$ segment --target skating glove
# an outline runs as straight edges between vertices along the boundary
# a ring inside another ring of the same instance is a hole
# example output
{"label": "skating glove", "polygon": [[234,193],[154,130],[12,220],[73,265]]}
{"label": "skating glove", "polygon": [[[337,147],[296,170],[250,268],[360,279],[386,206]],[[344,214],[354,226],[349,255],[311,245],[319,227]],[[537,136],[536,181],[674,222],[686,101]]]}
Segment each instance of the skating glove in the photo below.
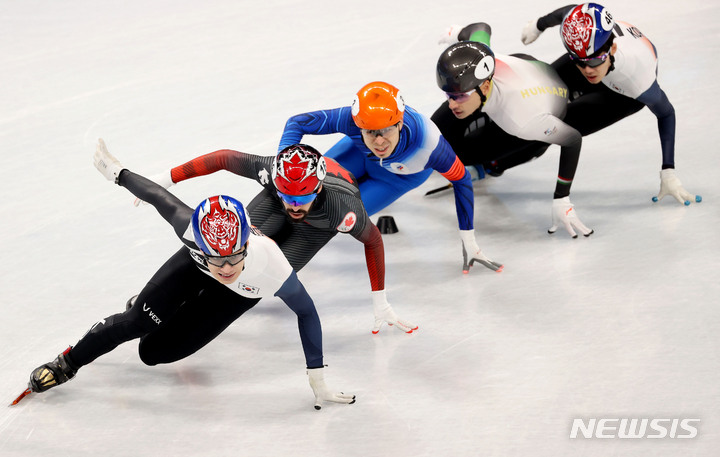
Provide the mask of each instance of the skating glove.
{"label": "skating glove", "polygon": [[526,24],[522,31],[521,36],[521,40],[524,45],[527,45],[533,42],[539,37],[542,32],[537,27],[537,20],[533,19]]}
{"label": "skating glove", "polygon": [[[170,187],[175,184],[172,180],[171,175],[171,170],[168,170],[161,173],[155,175],[149,176],[146,178],[152,181],[166,189]],[[134,201],[134,206],[138,206],[141,204],[148,204],[137,197]]]}
{"label": "skating glove", "polygon": [[470,166],[465,166],[466,170],[470,175],[472,181],[481,180],[485,178],[486,174],[485,170],[482,165],[474,165]]}
{"label": "skating glove", "polygon": [[94,165],[108,180],[117,184],[120,173],[124,168],[116,158],[109,153],[103,140],[98,138],[98,142],[94,156]]}
{"label": "skating glove", "polygon": [[412,333],[413,331],[418,329],[418,326],[398,318],[391,306],[387,301],[385,290],[371,292],[375,320],[372,332],[373,334],[377,334],[384,322],[391,326],[393,325],[406,333]]}
{"label": "skating glove", "polygon": [[680,181],[675,174],[675,170],[669,168],[660,171],[661,182],[660,191],[657,197],[653,198],[653,201],[658,201],[663,199],[667,195],[671,195],[679,202],[688,206],[692,201],[701,202],[702,200],[701,196],[691,194],[684,189]]}
{"label": "skating glove", "polygon": [[446,29],[444,34],[441,37],[438,42],[438,44],[443,44],[449,46],[457,42],[458,42],[458,36],[463,27],[462,25],[452,24]]}
{"label": "skating glove", "polygon": [[312,368],[307,370],[310,385],[316,398],[314,408],[319,411],[322,407],[322,402],[327,401],[339,403],[351,404],[355,403],[355,395],[345,394],[341,392],[332,393],[327,386],[324,379],[324,367]]}
{"label": "skating glove", "polygon": [[460,230],[460,234],[462,242],[463,260],[463,273],[466,274],[469,272],[469,268],[476,262],[477,262],[494,271],[501,272],[505,266],[493,261],[483,254],[476,241],[473,229],[470,230]]}
{"label": "skating glove", "polygon": [[578,237],[575,228],[582,233],[586,238],[595,232],[583,224],[578,217],[574,209],[574,205],[570,202],[569,197],[558,198],[553,200],[552,211],[552,226],[548,231],[548,233],[552,234],[556,232],[559,226],[563,225],[573,239]]}

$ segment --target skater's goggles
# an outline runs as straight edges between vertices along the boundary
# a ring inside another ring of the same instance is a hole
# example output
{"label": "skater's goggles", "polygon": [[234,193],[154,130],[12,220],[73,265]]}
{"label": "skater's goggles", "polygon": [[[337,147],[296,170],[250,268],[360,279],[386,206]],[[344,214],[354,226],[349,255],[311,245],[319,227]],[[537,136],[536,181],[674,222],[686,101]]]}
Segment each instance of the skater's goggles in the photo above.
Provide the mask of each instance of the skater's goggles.
{"label": "skater's goggles", "polygon": [[247,245],[244,250],[235,254],[230,255],[226,256],[213,256],[205,255],[206,262],[211,265],[222,268],[227,262],[232,266],[236,265],[246,258],[247,254]]}
{"label": "skater's goggles", "polygon": [[313,202],[317,197],[317,192],[305,195],[298,195],[300,196],[286,194],[279,191],[277,191],[277,195],[281,198],[282,201],[294,207],[301,206]]}
{"label": "skater's goggles", "polygon": [[395,124],[381,129],[367,130],[369,129],[360,129],[363,135],[369,138],[376,138],[378,135],[384,138],[388,138],[390,134],[394,131],[395,128],[399,126],[399,122]]}
{"label": "skater's goggles", "polygon": [[467,101],[468,101],[471,96],[475,91],[474,88],[473,90],[463,93],[459,93],[447,92],[445,93],[446,97],[450,100],[452,100],[458,103],[463,103]]}
{"label": "skater's goggles", "polygon": [[570,59],[572,60],[574,64],[582,68],[588,67],[593,68],[597,67],[604,63],[609,57],[609,53],[607,52],[596,56],[584,58],[577,57],[572,54],[569,54]]}

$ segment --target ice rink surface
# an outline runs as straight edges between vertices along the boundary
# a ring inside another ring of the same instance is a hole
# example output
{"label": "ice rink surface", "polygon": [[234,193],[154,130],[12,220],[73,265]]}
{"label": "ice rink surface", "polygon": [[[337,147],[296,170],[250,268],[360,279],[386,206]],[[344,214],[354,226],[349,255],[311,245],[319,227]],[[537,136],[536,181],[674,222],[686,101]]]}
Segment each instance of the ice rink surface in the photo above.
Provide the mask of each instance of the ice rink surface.
{"label": "ice rink surface", "polygon": [[[412,336],[387,328],[371,336],[372,312],[362,246],[349,236],[337,236],[299,275],[315,300],[322,320],[328,385],[357,395],[357,403],[314,410],[294,315],[280,300],[263,301],[200,352],[175,364],[149,368],[139,361],[136,342],[127,343],[81,370],[72,382],[0,410],[0,456],[14,456],[487,456],[715,456],[720,445],[720,280],[720,224],[717,144],[720,5],[700,0],[619,2],[605,2],[617,18],[633,23],[656,44],[660,57],[660,82],[677,112],[676,169],[686,189],[705,199],[686,208],[669,198],[652,204],[659,189],[660,149],[655,118],[647,109],[586,139],[571,197],[582,220],[597,232],[589,238],[572,239],[563,231],[547,235],[559,150],[555,145],[539,160],[475,184],[475,227],[479,244],[490,257],[506,264],[501,275],[477,266],[463,276],[452,192],[424,198],[425,192],[446,182],[439,174],[380,213],[394,216],[400,231],[385,237],[388,296],[398,315],[421,326]],[[150,175],[215,149],[228,148],[264,155],[274,154],[286,119],[295,113],[349,105],[356,90],[371,80],[386,80],[400,87],[408,104],[429,116],[445,98],[435,84],[434,67],[443,46],[436,43],[448,24],[486,21],[493,26],[492,48],[499,53],[525,52],[550,62],[563,52],[556,28],[525,48],[518,39],[525,23],[564,4],[545,0],[500,2],[422,1],[190,1],[5,1],[0,19],[0,184],[3,216],[0,223],[2,314],[0,321],[0,393],[6,404],[22,391],[32,370],[76,342],[93,323],[120,310],[180,243],[152,206],[135,207],[127,190],[109,184],[91,165],[98,136],[128,169]],[[694,439],[570,439],[571,423],[578,418],[700,419]],[[248,202],[260,186],[225,172],[176,185],[172,191],[193,207],[205,196],[226,193]],[[324,150],[340,137],[306,137],[305,141]]]}

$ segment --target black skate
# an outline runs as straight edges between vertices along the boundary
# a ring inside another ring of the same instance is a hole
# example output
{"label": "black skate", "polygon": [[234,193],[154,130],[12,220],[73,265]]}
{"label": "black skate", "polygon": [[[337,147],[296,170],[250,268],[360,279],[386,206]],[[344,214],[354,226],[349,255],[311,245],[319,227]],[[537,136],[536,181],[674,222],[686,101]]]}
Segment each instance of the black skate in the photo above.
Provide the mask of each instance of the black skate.
{"label": "black skate", "polygon": [[504,171],[504,169],[499,165],[497,161],[493,161],[488,164],[484,165],[484,168],[487,175],[494,177],[499,177],[503,175]]}
{"label": "black skate", "polygon": [[30,376],[29,387],[33,392],[43,392],[48,390],[53,387],[66,382],[74,377],[79,368],[72,366],[66,356],[72,347],[69,347],[53,361],[45,364],[35,369]]}

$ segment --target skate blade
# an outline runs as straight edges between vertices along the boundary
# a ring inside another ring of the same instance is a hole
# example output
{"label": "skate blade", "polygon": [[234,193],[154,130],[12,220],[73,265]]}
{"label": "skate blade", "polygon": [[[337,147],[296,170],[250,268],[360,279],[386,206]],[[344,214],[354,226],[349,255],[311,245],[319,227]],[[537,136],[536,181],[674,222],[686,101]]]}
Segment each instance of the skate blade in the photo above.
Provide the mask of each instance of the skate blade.
{"label": "skate blade", "polygon": [[18,404],[21,400],[32,392],[31,388],[28,387],[25,391],[18,396],[9,406],[13,406]]}

